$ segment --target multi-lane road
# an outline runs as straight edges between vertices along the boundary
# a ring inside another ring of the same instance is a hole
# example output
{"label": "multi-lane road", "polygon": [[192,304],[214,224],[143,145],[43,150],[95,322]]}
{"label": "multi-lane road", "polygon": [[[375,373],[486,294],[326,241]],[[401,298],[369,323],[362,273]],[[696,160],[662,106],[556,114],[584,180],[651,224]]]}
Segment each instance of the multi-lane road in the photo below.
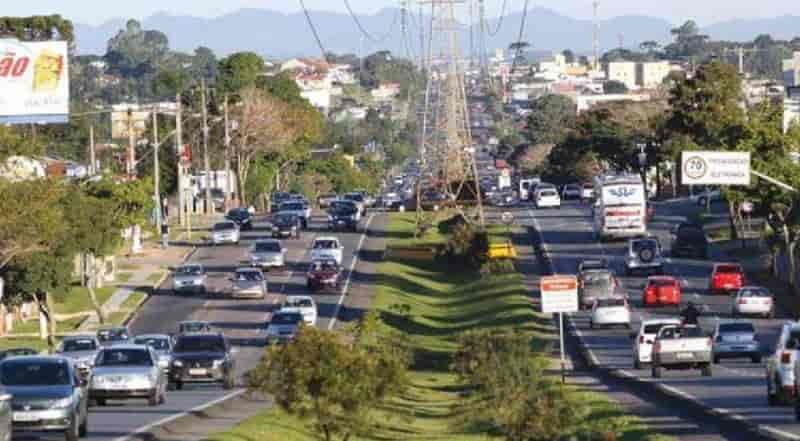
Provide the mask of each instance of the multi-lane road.
{"label": "multi-lane road", "polygon": [[[279,308],[286,295],[312,295],[319,308],[318,328],[334,329],[343,317],[349,316],[343,308],[347,307],[349,292],[370,290],[370,285],[361,266],[373,264],[369,260],[359,259],[359,254],[382,246],[380,231],[385,220],[385,214],[371,212],[361,223],[361,230],[357,233],[329,233],[325,228],[325,216],[316,216],[301,239],[286,239],[282,241],[287,250],[287,268],[268,272],[269,294],[265,300],[234,300],[227,296],[230,275],[238,266],[247,264],[248,247],[254,240],[270,237],[269,222],[264,218],[258,218],[252,231],[243,231],[240,245],[212,246],[199,246],[188,261],[203,264],[209,272],[208,294],[204,296],[175,295],[170,292],[171,280],[167,280],[153,297],[141,309],[129,326],[132,334],[147,333],[176,333],[179,321],[192,319],[209,321],[217,329],[225,333],[236,349],[237,371],[240,376],[256,364],[264,351],[264,339],[261,333],[272,312]],[[241,387],[225,392],[219,386],[187,385],[182,391],[169,391],[166,404],[154,408],[135,401],[91,409],[90,414],[88,439],[94,441],[123,441],[135,434],[199,408],[243,392]],[[314,238],[321,235],[337,235],[345,248],[343,259],[344,282],[340,291],[322,291],[311,293],[306,289],[305,276],[309,263],[309,247]],[[61,439],[56,435],[41,439]],[[33,434],[25,439],[37,439]]]}
{"label": "multi-lane road", "polygon": [[[589,329],[587,313],[576,313],[571,316],[571,325],[585,349],[592,364],[644,382],[657,382],[661,390],[722,415],[757,426],[760,433],[779,438],[800,439],[800,424],[795,422],[793,409],[786,407],[769,407],[767,403],[764,363],[755,364],[748,360],[725,360],[714,366],[713,377],[703,377],[694,371],[666,371],[663,379],[652,379],[650,369],[633,370],[630,331],[623,329]],[[517,217],[535,229],[555,273],[574,274],[580,261],[586,258],[605,258],[620,277],[621,284],[628,293],[634,306],[634,330],[641,319],[678,316],[679,308],[644,308],[641,299],[646,277],[623,277],[626,242],[600,243],[593,237],[590,210],[587,205],[576,202],[565,204],[558,210],[517,209]],[[706,261],[668,258],[665,272],[680,279],[683,286],[683,303],[692,300],[709,306],[709,312],[700,319],[700,325],[710,332],[717,320],[730,319],[730,298],[726,295],[711,295],[707,293],[710,272],[714,262],[724,258],[720,253],[712,252],[712,260]],[[669,229],[689,210],[687,201],[660,204],[650,228],[651,233],[658,237],[668,254],[670,240]],[[776,319],[752,319],[763,344],[765,359],[772,351],[781,325],[787,318],[779,312]]]}

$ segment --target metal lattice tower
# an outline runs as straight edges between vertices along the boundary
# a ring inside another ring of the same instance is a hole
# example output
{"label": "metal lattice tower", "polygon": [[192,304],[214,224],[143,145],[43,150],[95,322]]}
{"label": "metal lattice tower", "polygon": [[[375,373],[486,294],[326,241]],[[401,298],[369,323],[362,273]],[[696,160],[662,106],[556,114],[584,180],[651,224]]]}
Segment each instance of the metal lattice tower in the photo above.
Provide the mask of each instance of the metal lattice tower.
{"label": "metal lattice tower", "polygon": [[598,15],[599,1],[595,0],[593,3],[593,63],[593,70],[599,70],[599,24]]}
{"label": "metal lattice tower", "polygon": [[478,6],[480,19],[479,23],[479,40],[480,68],[481,76],[485,78],[488,74],[488,60],[487,37],[487,25],[485,4],[485,0],[478,0]]}
{"label": "metal lattice tower", "polygon": [[[468,191],[475,198],[480,225],[484,225],[485,221],[478,179],[478,173],[470,128],[465,82],[462,67],[462,58],[459,46],[459,24],[456,17],[456,4],[464,5],[465,0],[423,0],[419,3],[431,4],[431,28],[429,38],[428,65],[428,89],[435,83],[438,92],[434,98],[438,105],[432,107],[430,97],[430,89],[426,93],[426,108],[435,111],[433,133],[428,134],[423,127],[421,152],[426,152],[427,160],[433,161],[431,169],[441,182],[443,190],[450,198],[455,199]],[[441,49],[443,66],[434,67],[431,58],[434,41]]]}

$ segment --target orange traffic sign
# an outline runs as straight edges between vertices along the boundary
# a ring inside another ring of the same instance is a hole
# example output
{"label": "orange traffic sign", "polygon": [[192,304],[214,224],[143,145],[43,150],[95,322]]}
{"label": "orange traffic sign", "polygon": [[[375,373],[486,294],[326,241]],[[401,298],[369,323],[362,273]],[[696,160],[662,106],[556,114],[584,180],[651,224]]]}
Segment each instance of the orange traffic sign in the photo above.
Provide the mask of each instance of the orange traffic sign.
{"label": "orange traffic sign", "polygon": [[540,279],[540,285],[541,307],[543,313],[551,313],[574,312],[578,310],[577,278],[573,275],[555,275],[553,276],[545,276]]}

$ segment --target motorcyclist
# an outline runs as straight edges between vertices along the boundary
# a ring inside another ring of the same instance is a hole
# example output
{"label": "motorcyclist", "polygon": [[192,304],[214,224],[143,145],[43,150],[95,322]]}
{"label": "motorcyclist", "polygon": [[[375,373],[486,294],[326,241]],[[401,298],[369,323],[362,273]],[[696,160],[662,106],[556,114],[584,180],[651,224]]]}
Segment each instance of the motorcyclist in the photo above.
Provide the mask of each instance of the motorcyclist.
{"label": "motorcyclist", "polygon": [[689,301],[686,308],[684,308],[680,313],[683,320],[683,324],[692,325],[698,325],[698,319],[701,314],[701,310],[691,301]]}

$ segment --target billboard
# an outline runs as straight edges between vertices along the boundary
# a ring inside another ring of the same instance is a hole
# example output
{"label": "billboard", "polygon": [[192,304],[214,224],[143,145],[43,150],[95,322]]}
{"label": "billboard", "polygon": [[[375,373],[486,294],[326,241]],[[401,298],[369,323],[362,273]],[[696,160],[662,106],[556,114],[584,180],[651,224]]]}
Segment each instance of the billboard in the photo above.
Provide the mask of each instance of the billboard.
{"label": "billboard", "polygon": [[750,185],[750,152],[698,151],[684,151],[681,156],[682,185],[739,185],[746,186]]}
{"label": "billboard", "polygon": [[63,41],[31,42],[23,42],[12,39],[0,39],[0,124],[67,123],[69,108],[69,84],[67,43]]}
{"label": "billboard", "polygon": [[122,139],[127,140],[129,137],[129,128],[132,128],[135,139],[141,139],[145,137],[147,125],[151,117],[149,111],[141,111],[136,107],[131,107],[130,113],[127,108],[120,106],[121,111],[115,106],[114,110],[111,114],[111,125],[112,139]]}

